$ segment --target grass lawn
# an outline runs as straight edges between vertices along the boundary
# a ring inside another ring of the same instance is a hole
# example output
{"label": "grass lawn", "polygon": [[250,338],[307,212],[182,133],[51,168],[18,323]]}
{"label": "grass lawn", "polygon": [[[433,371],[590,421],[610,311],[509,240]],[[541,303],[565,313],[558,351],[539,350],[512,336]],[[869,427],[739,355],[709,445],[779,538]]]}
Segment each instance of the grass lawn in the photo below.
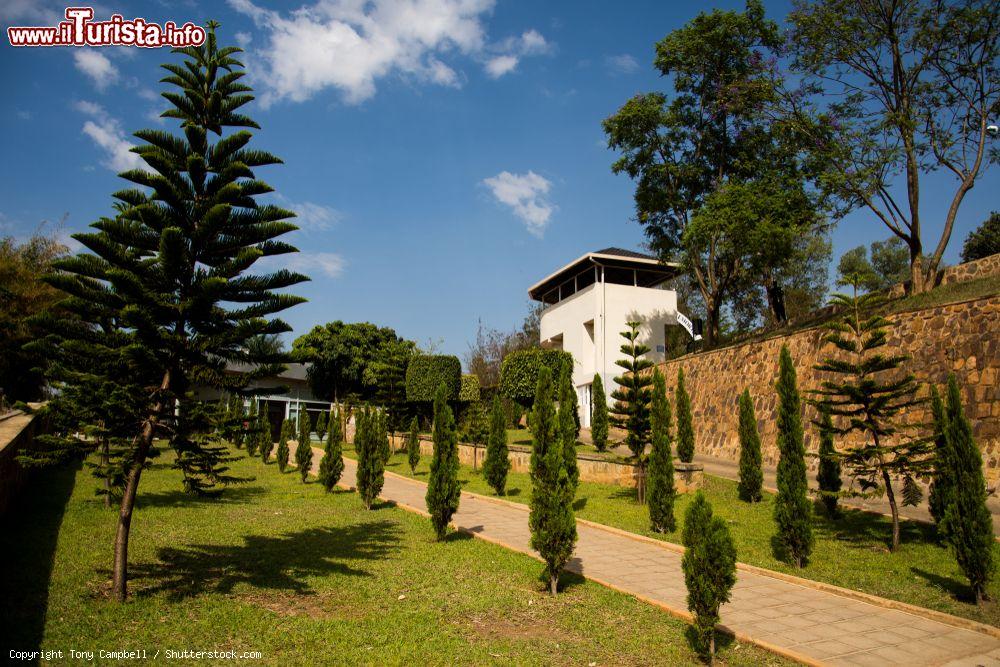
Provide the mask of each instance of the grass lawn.
{"label": "grass lawn", "polygon": [[[389,505],[367,513],[356,495],[345,490],[326,495],[317,483],[301,484],[294,470],[284,475],[252,458],[233,464],[234,473],[257,478],[213,501],[183,495],[177,473],[161,462],[145,472],[131,537],[131,601],[121,606],[107,599],[111,544],[117,513],[104,508],[94,493],[95,482],[86,469],[45,471],[4,522],[0,540],[4,575],[0,588],[3,649],[99,650],[146,649],[150,658],[157,649],[261,651],[257,664],[689,664],[696,661],[685,640],[685,624],[658,609],[577,577],[566,579],[566,591],[553,600],[543,590],[540,564],[532,558],[459,533],[436,544],[429,520]],[[722,652],[723,662],[736,665],[787,664],[783,660],[747,644],[731,643]]]}
{"label": "grass lawn", "polygon": [[[771,546],[773,531],[773,495],[765,493],[763,502],[752,505],[739,501],[736,492],[736,482],[706,475],[706,493],[717,515],[727,520],[736,543],[738,559],[746,563],[917,605],[995,625],[1000,625],[1000,579],[995,579],[989,591],[993,601],[980,608],[966,600],[968,594],[966,581],[949,551],[935,543],[932,526],[904,521],[902,525],[903,544],[896,553],[888,553],[887,546],[891,541],[891,523],[886,517],[854,510],[846,510],[841,519],[830,521],[818,512],[814,523],[815,547],[809,566],[799,570],[775,558]],[[575,505],[577,517],[680,544],[680,531],[666,535],[650,532],[647,507],[636,504],[634,490],[630,488],[584,482],[580,484]],[[530,497],[530,480],[528,474],[511,472],[508,478],[508,500],[528,504]],[[488,495],[492,492],[479,472],[463,465],[460,480],[467,490]],[[387,469],[400,474],[412,476],[403,454],[396,454]],[[691,495],[683,495],[675,505],[679,525]],[[426,481],[430,457],[423,457],[415,477]],[[998,562],[1000,558],[1000,546],[995,546]]]}

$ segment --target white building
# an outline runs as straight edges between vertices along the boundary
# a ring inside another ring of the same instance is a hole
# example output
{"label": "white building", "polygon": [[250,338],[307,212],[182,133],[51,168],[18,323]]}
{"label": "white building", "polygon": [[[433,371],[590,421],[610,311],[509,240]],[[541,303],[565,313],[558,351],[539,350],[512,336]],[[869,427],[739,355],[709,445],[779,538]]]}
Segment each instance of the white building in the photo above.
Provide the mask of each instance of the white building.
{"label": "white building", "polygon": [[662,263],[652,256],[616,248],[610,248],[583,255],[529,288],[529,297],[546,305],[540,316],[541,346],[569,351],[574,358],[573,381],[579,396],[581,424],[589,427],[592,396],[591,387],[595,373],[599,373],[608,397],[618,386],[612,379],[624,372],[614,362],[623,356],[619,350],[624,340],[621,335],[629,321],[641,322],[639,341],[651,348],[646,358],[654,362],[664,361],[666,326],[678,324],[676,291],[663,288],[665,282],[679,273],[679,265]]}

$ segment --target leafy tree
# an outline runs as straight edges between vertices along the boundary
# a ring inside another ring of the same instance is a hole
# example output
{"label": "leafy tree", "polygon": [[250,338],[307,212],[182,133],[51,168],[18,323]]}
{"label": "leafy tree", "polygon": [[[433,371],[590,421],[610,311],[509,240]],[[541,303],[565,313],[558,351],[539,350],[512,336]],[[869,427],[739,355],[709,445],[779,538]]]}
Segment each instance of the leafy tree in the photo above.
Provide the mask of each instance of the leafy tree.
{"label": "leafy tree", "polygon": [[[246,345],[256,335],[282,333],[290,328],[274,315],[303,299],[281,291],[307,278],[286,270],[260,275],[247,274],[258,259],[295,251],[278,237],[296,228],[288,220],[293,214],[276,206],[258,204],[254,197],[272,189],[255,177],[254,169],[281,162],[269,153],[248,147],[256,123],[238,110],[254,98],[242,81],[242,65],[235,58],[238,47],[218,48],[212,22],[204,45],[173,50],[186,57],[185,63],[163,65],[170,75],[162,80],[178,89],[162,94],[172,106],[161,116],[182,121],[180,137],[161,130],[144,130],[134,134],[142,143],[132,149],[146,165],[120,174],[137,187],[115,192],[115,217],[103,218],[75,238],[90,251],[53,263],[57,271],[46,280],[71,296],[63,304],[72,315],[50,330],[68,346],[89,346],[96,355],[116,356],[140,389],[144,407],[125,479],[115,540],[112,590],[117,601],[126,599],[129,535],[142,472],[156,440],[170,433],[169,446],[176,448],[186,488],[205,493],[210,486],[234,481],[223,473],[225,454],[190,429],[201,423],[189,392],[193,379],[228,390],[223,371],[227,361],[255,365],[263,362]],[[108,321],[121,326],[105,329]]]}
{"label": "leafy tree", "polygon": [[[797,3],[790,16],[789,53],[798,87],[783,95],[782,104],[788,127],[795,133],[824,191],[838,200],[843,209],[864,208],[908,246],[910,262],[910,290],[916,294],[931,288],[964,197],[998,156],[990,147],[989,127],[1000,101],[1000,30],[994,3],[982,0],[962,0],[952,3],[912,0],[887,4],[878,0],[820,0]],[[934,251],[925,257],[920,195],[927,179],[938,180],[947,173],[955,177],[955,186]]]}
{"label": "leafy tree", "polygon": [[289,446],[289,440],[293,439],[294,435],[294,426],[291,420],[286,418],[283,422],[281,427],[276,455],[276,462],[280,472],[284,473],[287,467],[290,453]]}
{"label": "leafy tree", "polygon": [[570,369],[566,368],[561,375],[560,382],[559,404],[557,416],[564,457],[564,467],[566,471],[571,491],[571,495],[575,496],[579,481],[579,469],[576,450],[579,427],[577,411],[578,407]]}
{"label": "leafy tree", "polygon": [[789,558],[800,569],[812,551],[814,541],[811,527],[812,511],[807,495],[808,489],[806,471],[800,398],[796,383],[796,372],[787,346],[783,345],[781,349],[777,387],[779,401],[777,423],[777,443],[780,456],[777,471],[777,494],[774,507],[774,516],[777,527],[775,542],[780,554]]}
{"label": "leafy tree", "polygon": [[719,607],[729,601],[732,588],[736,581],[736,549],[725,521],[713,515],[711,506],[700,489],[686,511],[682,540],[686,549],[682,559],[682,568],[688,593],[687,606],[694,616],[695,644],[697,650],[708,658],[709,664],[714,664],[715,644],[715,629],[719,622]]}
{"label": "leafy tree", "polygon": [[948,381],[945,432],[948,454],[945,461],[954,482],[954,491],[944,515],[945,532],[948,541],[955,553],[959,565],[968,580],[977,605],[987,598],[987,587],[995,572],[993,527],[991,513],[986,505],[987,491],[982,469],[982,455],[973,438],[970,424],[963,412],[960,391],[954,374],[950,374]]}
{"label": "leafy tree", "polygon": [[299,413],[298,418],[298,425],[296,439],[297,444],[296,449],[295,459],[299,474],[302,482],[305,483],[311,470],[313,455],[311,441],[311,433],[312,429],[310,416],[306,410],[302,409]]}
{"label": "leafy tree", "polygon": [[855,284],[869,292],[887,290],[891,287],[908,279],[909,275],[909,259],[907,245],[897,238],[893,237],[883,241],[876,241],[871,244],[871,261],[864,246],[860,246],[844,253],[838,265],[838,284],[842,286]]}
{"label": "leafy tree", "polygon": [[433,404],[437,391],[442,383],[446,385],[447,401],[457,400],[461,384],[461,362],[457,357],[449,355],[421,355],[416,356],[411,360],[406,372],[406,397],[408,401],[429,404]]}
{"label": "leafy tree", "polygon": [[323,456],[320,463],[318,477],[319,481],[327,492],[331,492],[343,475],[344,467],[341,436],[339,429],[331,429],[327,438]]}
{"label": "leafy tree", "polygon": [[552,400],[553,390],[552,372],[546,365],[538,370],[538,382],[531,421],[533,442],[530,464],[530,475],[532,483],[529,523],[531,534],[531,545],[540,555],[546,565],[544,576],[548,577],[550,593],[554,596],[557,592],[559,576],[571,556],[577,537],[576,524],[572,506],[572,487],[565,465],[565,457],[560,435],[559,423]]}
{"label": "leafy tree", "polygon": [[256,433],[257,441],[257,449],[264,463],[267,463],[274,448],[274,444],[272,438],[271,425],[268,416],[267,411],[262,409],[258,414],[258,421]]}
{"label": "leafy tree", "polygon": [[448,388],[443,382],[439,387],[434,402],[434,420],[432,437],[434,446],[426,495],[426,503],[438,541],[443,540],[447,532],[448,525],[459,506],[461,489],[458,479],[459,468],[456,429],[451,409],[448,405]]}
{"label": "leafy tree", "polygon": [[889,321],[880,315],[864,315],[880,302],[880,297],[870,294],[849,296],[837,293],[832,302],[844,312],[843,320],[830,323],[825,340],[841,354],[824,358],[815,369],[833,376],[821,383],[821,389],[812,392],[816,406],[830,411],[831,417],[841,417],[843,426],[831,429],[834,435],[861,433],[861,443],[840,454],[841,463],[860,484],[863,492],[887,496],[893,523],[892,550],[897,549],[900,540],[898,503],[892,481],[894,477],[903,479],[903,505],[917,505],[922,495],[916,477],[926,472],[931,464],[927,438],[907,436],[899,423],[902,415],[921,402],[916,396],[917,385],[912,374],[901,372],[907,356],[882,353],[880,349],[886,345]]}
{"label": "leafy tree", "polygon": [[608,440],[608,411],[607,398],[600,374],[595,373],[591,389],[592,397],[591,435],[594,446],[600,452],[606,451]]}
{"label": "leafy tree", "polygon": [[650,425],[649,408],[652,378],[646,371],[653,366],[653,362],[643,357],[650,351],[649,347],[638,341],[640,322],[627,322],[629,329],[621,333],[626,342],[622,344],[620,351],[625,357],[616,361],[616,365],[625,370],[624,374],[613,379],[620,386],[611,394],[615,402],[612,409],[612,420],[618,427],[626,430],[625,444],[628,446],[636,465],[638,502],[645,503],[645,450],[650,438]]}
{"label": "leafy tree", "polygon": [[675,398],[677,403],[678,437],[677,451],[678,457],[682,462],[689,463],[693,461],[694,451],[694,437],[693,418],[689,394],[686,389],[683,369],[679,367],[678,372],[677,386]]}
{"label": "leafy tree", "polygon": [[674,505],[676,493],[674,483],[674,470],[672,461],[671,430],[671,407],[666,395],[665,380],[658,369],[653,372],[653,385],[651,405],[651,451],[649,461],[648,498],[652,530],[656,532],[673,532],[676,528]]}
{"label": "leafy tree", "polygon": [[367,406],[356,416],[355,449],[357,456],[357,488],[366,508],[371,510],[384,485],[384,462],[379,451],[375,422],[376,416]]}
{"label": "leafy tree", "polygon": [[[543,366],[549,368],[553,376],[559,378],[566,367],[572,368],[573,359],[571,354],[563,350],[535,348],[516,350],[504,358],[501,368],[499,391],[501,396],[516,402],[524,408],[530,408],[534,399],[539,371]],[[558,383],[554,383],[554,390],[558,390]],[[557,399],[557,393],[553,395],[553,400]]]}
{"label": "leafy tree", "polygon": [[954,500],[955,488],[955,481],[953,477],[953,468],[950,464],[949,458],[948,440],[946,436],[948,416],[936,386],[932,384],[930,388],[934,435],[934,451],[932,480],[930,486],[928,500],[929,511],[937,527],[939,536],[945,538],[944,531],[946,527],[944,520],[946,509]]}
{"label": "leafy tree", "polygon": [[415,415],[411,421],[409,433],[407,439],[407,458],[412,472],[414,472],[420,461],[420,448],[419,425],[418,419]]}
{"label": "leafy tree", "polygon": [[327,410],[322,410],[317,417],[315,425],[315,430],[318,438],[321,442],[325,439],[327,428]]}
{"label": "leafy tree", "polygon": [[835,518],[838,514],[838,499],[840,490],[842,486],[840,458],[834,446],[833,425],[829,410],[822,409],[819,427],[820,438],[819,451],[819,464],[817,476],[820,497],[824,505],[828,516]]}
{"label": "leafy tree", "polygon": [[480,386],[490,388],[499,387],[502,361],[510,354],[518,350],[536,347],[539,345],[537,315],[532,319],[530,314],[521,330],[503,331],[485,328],[480,321],[477,329],[476,342],[470,345],[468,352],[464,355],[465,367],[479,378]]}
{"label": "leafy tree", "polygon": [[489,434],[487,442],[487,450],[483,468],[484,477],[497,495],[504,496],[507,476],[511,466],[509,459],[509,453],[506,436],[505,419],[499,396],[495,395],[490,416]]}
{"label": "leafy tree", "polygon": [[367,383],[376,387],[375,398],[384,406],[386,415],[386,429],[393,434],[398,430],[402,430],[407,398],[406,393],[406,375],[409,363],[416,353],[415,344],[410,341],[400,339],[383,343],[375,359],[366,370],[364,376]]}
{"label": "leafy tree", "polygon": [[964,242],[961,256],[962,262],[969,262],[1000,253],[1000,213],[994,211],[978,228],[970,232]]}
{"label": "leafy tree", "polygon": [[748,389],[745,389],[739,400],[739,435],[740,447],[738,497],[745,502],[758,502],[762,500],[762,489],[763,479],[761,445],[757,421],[754,412],[753,403]]}

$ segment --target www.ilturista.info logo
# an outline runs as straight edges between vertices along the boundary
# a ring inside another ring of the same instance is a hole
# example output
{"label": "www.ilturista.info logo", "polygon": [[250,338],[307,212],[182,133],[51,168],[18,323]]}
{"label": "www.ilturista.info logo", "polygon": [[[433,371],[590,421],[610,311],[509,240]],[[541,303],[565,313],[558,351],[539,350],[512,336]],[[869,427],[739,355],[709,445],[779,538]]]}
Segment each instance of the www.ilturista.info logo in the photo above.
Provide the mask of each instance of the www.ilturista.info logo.
{"label": "www.ilturista.info logo", "polygon": [[162,25],[149,22],[142,18],[127,20],[115,13],[108,21],[92,21],[95,11],[90,7],[70,7],[65,10],[66,20],[53,27],[30,26],[6,28],[10,44],[17,47],[70,46],[134,46],[147,48],[199,46],[205,42],[206,29],[189,22],[180,27],[170,20]]}

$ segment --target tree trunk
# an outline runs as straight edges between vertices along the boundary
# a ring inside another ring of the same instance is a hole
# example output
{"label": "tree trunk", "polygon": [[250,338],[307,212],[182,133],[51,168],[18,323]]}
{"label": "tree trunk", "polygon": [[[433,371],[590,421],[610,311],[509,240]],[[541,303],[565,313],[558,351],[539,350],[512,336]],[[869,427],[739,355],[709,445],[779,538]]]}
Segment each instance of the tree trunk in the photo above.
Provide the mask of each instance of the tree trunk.
{"label": "tree trunk", "polygon": [[557,595],[557,589],[559,576],[558,573],[550,574],[550,593],[553,597]]}
{"label": "tree trunk", "polygon": [[715,629],[713,628],[710,635],[709,650],[709,658],[708,663],[710,666],[714,665],[715,651]]}
{"label": "tree trunk", "polygon": [[898,508],[896,502],[894,491],[891,484],[891,479],[887,471],[883,469],[882,473],[884,484],[886,489],[887,497],[890,507],[892,519],[892,542],[891,551],[895,551],[898,547],[900,543],[900,530]]}
{"label": "tree trunk", "polygon": [[915,254],[912,245],[911,247],[910,274],[910,283],[908,293],[912,295],[922,293],[927,290],[925,276],[923,266],[923,259],[920,253]]}

